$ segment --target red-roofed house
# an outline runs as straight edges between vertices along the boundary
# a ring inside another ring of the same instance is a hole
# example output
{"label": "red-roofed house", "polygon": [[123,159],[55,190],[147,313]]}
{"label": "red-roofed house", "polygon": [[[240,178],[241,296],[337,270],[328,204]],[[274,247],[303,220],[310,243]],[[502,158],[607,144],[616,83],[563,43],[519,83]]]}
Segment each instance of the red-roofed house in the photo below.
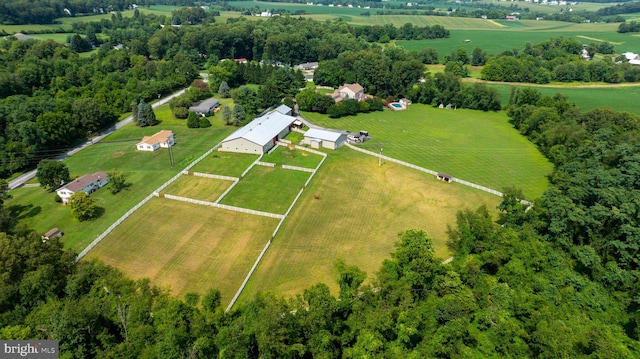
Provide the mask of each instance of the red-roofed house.
{"label": "red-roofed house", "polygon": [[136,144],[137,150],[144,151],[154,151],[160,148],[168,148],[174,145],[174,135],[172,131],[168,130],[162,130],[152,136],[147,136],[143,137],[142,141]]}
{"label": "red-roofed house", "polygon": [[360,101],[365,100],[365,96],[363,87],[359,84],[346,84],[342,86],[333,92],[331,96],[337,103],[346,99],[354,99]]}
{"label": "red-roofed house", "polygon": [[96,173],[80,177],[66,184],[62,187],[56,190],[58,196],[62,199],[63,203],[67,203],[70,197],[75,193],[81,191],[89,194],[106,185],[109,181],[108,175],[104,172],[96,172]]}

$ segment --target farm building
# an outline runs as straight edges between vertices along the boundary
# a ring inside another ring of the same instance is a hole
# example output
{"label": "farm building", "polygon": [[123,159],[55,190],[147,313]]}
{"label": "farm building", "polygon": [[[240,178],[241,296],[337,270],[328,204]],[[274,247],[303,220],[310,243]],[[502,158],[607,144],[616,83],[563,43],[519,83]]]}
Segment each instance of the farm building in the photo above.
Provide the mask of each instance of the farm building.
{"label": "farm building", "polygon": [[436,176],[438,180],[445,181],[443,182],[451,183],[453,180],[453,176],[450,175],[445,173],[439,172],[438,172]]}
{"label": "farm building", "polygon": [[45,241],[55,237],[61,237],[63,234],[60,230],[59,228],[53,228],[47,232],[41,237],[43,241]]}
{"label": "farm building", "polygon": [[80,177],[68,183],[56,190],[58,196],[62,199],[63,203],[67,203],[70,197],[75,193],[81,191],[90,194],[106,185],[109,181],[108,175],[104,172],[96,172],[96,173]]}
{"label": "farm building", "polygon": [[331,94],[331,96],[336,102],[340,102],[346,99],[354,99],[360,101],[365,100],[365,96],[363,87],[359,84],[355,83],[356,84],[346,84],[340,87]]}
{"label": "farm building", "polygon": [[220,151],[247,153],[265,153],[275,146],[278,140],[284,138],[291,130],[295,117],[283,114],[275,110],[255,119],[245,126],[239,129],[223,140],[220,147]]}
{"label": "farm building", "polygon": [[292,109],[286,105],[283,104],[279,106],[274,110],[282,114],[291,116],[290,115],[292,114]]}
{"label": "farm building", "polygon": [[219,100],[214,98],[210,98],[203,101],[195,103],[189,108],[189,112],[194,112],[201,116],[210,116],[220,105]]}
{"label": "farm building", "polygon": [[147,136],[143,137],[142,141],[136,145],[137,150],[144,151],[154,151],[160,148],[168,148],[174,145],[174,135],[172,131],[168,130],[163,130],[151,136]]}
{"label": "farm building", "polygon": [[311,128],[304,135],[303,143],[309,145],[313,148],[323,148],[336,149],[342,145],[346,140],[346,135],[342,133],[320,129]]}

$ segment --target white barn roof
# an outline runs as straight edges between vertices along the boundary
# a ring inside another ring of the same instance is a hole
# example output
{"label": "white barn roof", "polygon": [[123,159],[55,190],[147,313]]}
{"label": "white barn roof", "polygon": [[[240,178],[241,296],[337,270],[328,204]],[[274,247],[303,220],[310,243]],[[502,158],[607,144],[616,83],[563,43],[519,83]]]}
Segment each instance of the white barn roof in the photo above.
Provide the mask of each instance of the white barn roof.
{"label": "white barn roof", "polygon": [[304,137],[312,138],[317,139],[334,142],[338,141],[338,139],[344,134],[337,132],[324,130],[320,129],[312,128],[307,131],[304,135]]}
{"label": "white barn roof", "polygon": [[282,114],[276,111],[273,111],[255,119],[226,138],[221,142],[226,142],[240,138],[243,138],[249,141],[257,144],[261,146],[265,145],[280,133],[284,129],[291,125],[296,118],[294,117]]}
{"label": "white barn roof", "polygon": [[292,109],[286,105],[283,104],[279,106],[274,110],[276,111],[282,114],[283,114],[287,115],[291,113]]}

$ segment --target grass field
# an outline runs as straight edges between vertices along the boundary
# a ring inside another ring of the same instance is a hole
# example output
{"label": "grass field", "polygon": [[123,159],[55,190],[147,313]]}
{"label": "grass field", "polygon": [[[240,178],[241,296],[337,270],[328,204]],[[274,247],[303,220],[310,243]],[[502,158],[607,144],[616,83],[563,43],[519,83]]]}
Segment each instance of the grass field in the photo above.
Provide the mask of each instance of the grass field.
{"label": "grass field", "polygon": [[[273,152],[263,157],[262,161],[274,163],[278,166],[283,164],[308,168],[316,168],[322,159],[322,156],[301,150],[289,149],[288,147],[278,146]],[[288,140],[291,134],[287,135]]]}
{"label": "grass field", "polygon": [[232,181],[223,180],[187,175],[183,175],[177,180],[162,191],[162,194],[168,194],[195,199],[204,201],[213,202],[232,184]]}
{"label": "grass field", "polygon": [[383,111],[335,119],[315,113],[303,113],[304,117],[318,125],[352,131],[367,130],[373,138],[360,146],[377,153],[382,147],[385,155],[412,163],[432,170],[445,172],[462,179],[499,190],[510,185],[521,188],[528,199],[538,198],[548,186],[546,176],[552,171],[552,166],[527,139],[519,134],[508,122],[508,118],[504,112],[484,112],[458,109],[450,111],[413,103],[406,111]]}
{"label": "grass field", "polygon": [[[65,161],[72,177],[100,171],[109,171],[116,168],[122,172],[131,186],[117,195],[113,195],[105,188],[93,193],[92,197],[103,211],[99,218],[91,221],[79,222],[73,218],[68,208],[54,201],[55,195],[40,188],[22,188],[11,192],[13,198],[7,201],[6,205],[14,210],[21,223],[43,233],[54,227],[58,227],[65,233],[63,240],[65,246],[79,252],[95,238],[127,211],[141,200],[230,133],[234,128],[225,126],[216,118],[212,118],[213,127],[205,129],[188,129],[184,120],[174,120],[160,109],[155,113],[162,121],[159,125],[149,128],[141,128],[131,125],[117,131],[102,141],[79,152]],[[177,145],[173,149],[176,166],[171,169],[169,154],[165,148],[154,152],[137,152],[134,145],[145,135],[150,135],[162,129],[174,130]]]}
{"label": "grass field", "polygon": [[277,219],[250,215],[160,198],[154,198],[123,223],[94,249],[89,254],[87,258],[97,257],[134,278],[150,278],[154,284],[171,288],[175,295],[180,296],[189,291],[203,293],[210,288],[220,289],[222,296],[222,302],[226,306],[239,287],[260,252],[270,237],[273,230],[278,223]]}
{"label": "grass field", "polygon": [[196,172],[206,173],[227,176],[240,177],[242,174],[258,157],[257,155],[238,153],[216,151],[205,158],[192,168],[191,171]]}
{"label": "grass field", "polygon": [[[257,291],[269,291],[281,294],[293,295],[318,282],[324,282],[337,294],[335,259],[342,258],[349,264],[355,264],[367,272],[369,280],[388,256],[398,239],[397,234],[409,228],[423,229],[433,238],[436,255],[443,259],[448,257],[449,253],[445,245],[447,224],[455,225],[455,213],[465,207],[474,209],[485,203],[492,213],[496,213],[495,207],[499,204],[499,197],[456,184],[447,184],[437,180],[432,176],[387,162],[379,169],[377,159],[343,147],[336,152],[331,152],[327,159],[301,197],[294,210],[284,223],[240,299],[251,298]],[[318,195],[321,199],[314,199],[314,195]]]}
{"label": "grass field", "polygon": [[273,168],[261,166],[254,166],[240,182],[222,199],[220,203],[228,205],[279,214],[284,214],[287,210],[306,181],[309,177],[311,173],[299,171],[283,169],[278,167]]}

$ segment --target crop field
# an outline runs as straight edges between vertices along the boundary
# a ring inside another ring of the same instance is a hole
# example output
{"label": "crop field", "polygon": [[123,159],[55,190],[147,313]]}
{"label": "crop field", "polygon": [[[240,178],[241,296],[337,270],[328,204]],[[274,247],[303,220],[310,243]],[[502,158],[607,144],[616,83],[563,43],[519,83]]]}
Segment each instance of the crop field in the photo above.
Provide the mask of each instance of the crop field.
{"label": "crop field", "polygon": [[636,84],[629,86],[602,85],[591,87],[557,86],[521,84],[499,84],[487,83],[487,86],[495,88],[499,91],[503,105],[508,103],[511,87],[515,86],[528,87],[533,87],[540,91],[544,96],[552,96],[558,93],[568,96],[569,100],[575,103],[583,112],[602,107],[609,107],[618,111],[625,111],[640,115],[640,103],[637,101],[629,101],[629,98],[638,98],[640,95],[640,85]]}
{"label": "crop field", "polygon": [[304,184],[309,177],[311,173],[301,171],[284,169],[277,167],[274,168],[261,166],[254,166],[240,182],[222,199],[220,203],[228,205],[279,214],[284,214],[290,206]]}
{"label": "crop field", "polygon": [[388,110],[335,119],[315,113],[303,113],[304,117],[319,125],[357,132],[366,129],[373,138],[359,146],[377,153],[382,147],[384,155],[395,158],[436,171],[441,171],[462,179],[498,190],[511,186],[521,188],[528,199],[534,199],[540,196],[546,188],[548,183],[546,176],[551,172],[552,166],[532,144],[508,123],[508,118],[504,112],[483,112],[459,109],[455,110],[447,110],[419,104],[413,104],[405,111],[392,111]]}
{"label": "crop field", "polygon": [[232,181],[208,178],[189,175],[183,175],[164,190],[163,189],[162,194],[168,194],[195,199],[211,202],[217,200],[232,183]]}
{"label": "crop field", "polygon": [[278,166],[282,164],[308,168],[316,168],[322,159],[322,156],[301,150],[289,149],[288,147],[278,146],[273,152],[263,157],[261,161],[274,163]]}
{"label": "crop field", "polygon": [[277,219],[250,215],[182,202],[159,198],[154,198],[123,223],[88,254],[87,259],[96,257],[121,270],[133,279],[150,278],[154,284],[171,288],[174,295],[182,297],[186,292],[194,291],[202,294],[211,288],[219,289],[222,294],[222,302],[226,305],[237,290],[260,252],[271,237],[271,233],[278,223]]}
{"label": "crop field", "polygon": [[[81,151],[64,161],[73,177],[96,172],[117,169],[124,174],[130,187],[115,195],[111,194],[106,187],[92,194],[102,212],[98,218],[92,221],[78,222],[71,214],[69,208],[54,201],[56,195],[38,187],[22,188],[11,192],[12,198],[5,202],[8,207],[15,211],[16,217],[20,218],[19,222],[43,233],[54,227],[60,228],[65,234],[62,240],[66,247],[78,252],[85,248],[90,242],[132,207],[202,154],[219,142],[231,132],[234,128],[224,126],[219,119],[212,118],[213,127],[204,129],[188,129],[184,120],[177,120],[164,116],[161,110],[155,113],[162,121],[158,126],[143,128],[130,125],[115,132],[104,140]],[[162,129],[173,130],[175,134],[176,144],[173,149],[175,165],[172,169],[168,152],[165,148],[154,152],[137,152],[134,145],[145,135],[150,135]]]}
{"label": "crop field", "polygon": [[[444,260],[450,255],[446,246],[448,224],[455,225],[455,213],[464,208],[474,209],[484,204],[495,215],[501,198],[457,184],[447,184],[437,180],[433,176],[387,162],[378,168],[378,159],[343,147],[335,152],[331,152],[283,225],[240,298],[251,298],[257,291],[268,291],[280,294],[293,295],[319,282],[329,285],[333,293],[337,294],[335,259],[344,259],[348,265],[356,265],[368,273],[368,283],[393,250],[399,233],[408,229],[423,229],[433,238],[436,255]],[[315,200],[314,195],[321,197]]]}
{"label": "crop field", "polygon": [[190,169],[191,171],[205,173],[235,177],[240,177],[242,174],[259,156],[250,154],[227,152],[219,151],[215,151]]}

